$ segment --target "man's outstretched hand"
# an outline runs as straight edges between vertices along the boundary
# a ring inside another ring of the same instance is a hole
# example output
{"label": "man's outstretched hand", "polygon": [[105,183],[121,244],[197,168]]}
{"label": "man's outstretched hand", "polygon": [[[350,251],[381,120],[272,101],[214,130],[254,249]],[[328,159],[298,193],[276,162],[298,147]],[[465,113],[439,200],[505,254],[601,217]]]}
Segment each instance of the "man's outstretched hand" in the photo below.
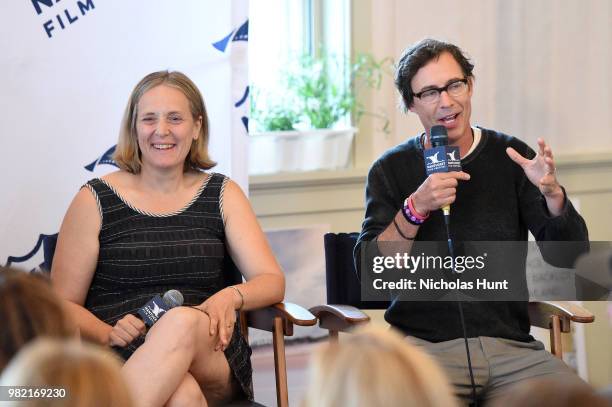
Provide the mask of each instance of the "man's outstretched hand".
{"label": "man's outstretched hand", "polygon": [[512,147],[508,147],[506,151],[509,157],[516,163],[521,166],[527,177],[540,191],[546,199],[550,213],[556,216],[560,214],[564,201],[564,196],[560,185],[556,177],[555,164],[552,151],[543,139],[538,138],[537,142],[539,147],[539,151],[534,158],[530,160],[522,156]]}

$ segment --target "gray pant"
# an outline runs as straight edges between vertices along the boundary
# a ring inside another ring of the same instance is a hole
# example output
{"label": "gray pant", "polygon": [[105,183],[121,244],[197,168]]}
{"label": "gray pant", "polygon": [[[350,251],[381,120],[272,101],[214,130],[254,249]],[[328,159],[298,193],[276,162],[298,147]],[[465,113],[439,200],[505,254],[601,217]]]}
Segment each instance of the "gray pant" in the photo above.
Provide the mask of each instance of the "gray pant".
{"label": "gray pant", "polygon": [[[554,375],[560,379],[582,381],[564,362],[546,351],[541,341],[523,342],[500,338],[484,337],[468,338],[468,340],[477,398],[488,401],[501,395],[516,383],[522,380],[547,375]],[[423,348],[441,364],[455,390],[457,396],[464,403],[470,403],[472,390],[467,361],[464,339],[460,338],[449,341],[434,343],[413,337],[407,337],[410,342],[419,347]]]}

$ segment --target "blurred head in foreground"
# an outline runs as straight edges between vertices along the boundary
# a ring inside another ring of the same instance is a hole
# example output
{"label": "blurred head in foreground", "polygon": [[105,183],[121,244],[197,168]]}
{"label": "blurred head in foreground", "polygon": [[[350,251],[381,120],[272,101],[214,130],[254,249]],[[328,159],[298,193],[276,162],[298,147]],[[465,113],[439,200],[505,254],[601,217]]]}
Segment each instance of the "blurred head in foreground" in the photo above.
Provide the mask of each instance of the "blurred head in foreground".
{"label": "blurred head in foreground", "polygon": [[309,384],[302,407],[321,407],[344,406],[352,407],[381,406],[392,407],[396,406],[411,407],[457,406],[451,387],[441,368],[427,355],[406,341],[404,337],[394,331],[380,327],[369,326],[347,336],[338,343],[333,342],[322,346],[312,357],[309,375]]}
{"label": "blurred head in foreground", "polygon": [[52,290],[47,278],[40,274],[35,275],[8,267],[0,267],[0,320],[2,327],[0,334],[0,373],[11,359],[26,343],[39,336],[46,336],[62,338],[67,338],[75,333],[75,328],[68,320],[61,306],[61,301]]}
{"label": "blurred head in foreground", "polygon": [[120,373],[121,365],[115,355],[95,345],[80,342],[76,340],[62,340],[46,338],[40,338],[23,348],[11,362],[0,377],[0,386],[21,386],[62,389],[66,392],[63,398],[61,392],[52,397],[15,402],[15,407],[79,407],[83,406],[92,407],[133,407],[131,397]]}

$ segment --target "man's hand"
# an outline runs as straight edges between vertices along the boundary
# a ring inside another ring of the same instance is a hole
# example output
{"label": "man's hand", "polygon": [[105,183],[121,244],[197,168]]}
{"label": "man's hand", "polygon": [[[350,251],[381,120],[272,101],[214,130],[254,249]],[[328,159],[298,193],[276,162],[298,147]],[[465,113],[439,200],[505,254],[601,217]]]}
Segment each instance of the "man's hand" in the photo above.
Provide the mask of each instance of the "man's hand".
{"label": "man's hand", "polygon": [[423,215],[453,203],[456,198],[456,189],[459,180],[466,181],[470,179],[470,175],[462,171],[458,172],[452,172],[431,174],[419,187],[412,196],[413,198],[414,209],[419,213]]}
{"label": "man's hand", "polygon": [[127,314],[122,319],[118,320],[109,333],[109,346],[115,346],[124,347],[140,336],[146,334],[146,327],[143,321],[131,314]]}
{"label": "man's hand", "polygon": [[510,147],[506,149],[508,156],[516,163],[521,166],[530,182],[536,186],[545,197],[549,211],[555,216],[559,215],[563,206],[564,200],[564,196],[561,187],[556,178],[555,172],[555,165],[552,151],[542,138],[537,139],[539,150],[533,159],[529,160],[520,155],[517,151]]}
{"label": "man's hand", "polygon": [[210,317],[210,336],[218,335],[218,340],[215,346],[215,351],[219,350],[224,351],[228,346],[232,336],[236,319],[236,291],[228,287],[221,290],[209,298],[198,307]]}

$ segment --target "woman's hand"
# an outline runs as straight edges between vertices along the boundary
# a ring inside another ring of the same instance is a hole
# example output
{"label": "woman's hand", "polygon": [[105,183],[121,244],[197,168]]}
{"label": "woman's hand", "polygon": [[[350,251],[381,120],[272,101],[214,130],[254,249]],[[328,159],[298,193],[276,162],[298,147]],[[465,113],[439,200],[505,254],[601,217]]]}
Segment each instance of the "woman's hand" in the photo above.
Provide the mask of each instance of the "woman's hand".
{"label": "woman's hand", "polygon": [[140,336],[146,334],[146,327],[143,321],[131,314],[126,314],[122,319],[118,320],[109,333],[109,346],[115,346],[124,347]]}
{"label": "woman's hand", "polygon": [[215,351],[219,350],[224,351],[228,346],[232,336],[236,319],[237,302],[237,294],[234,289],[227,287],[215,294],[202,303],[199,308],[210,317],[210,336],[218,335],[218,339],[215,346]]}

